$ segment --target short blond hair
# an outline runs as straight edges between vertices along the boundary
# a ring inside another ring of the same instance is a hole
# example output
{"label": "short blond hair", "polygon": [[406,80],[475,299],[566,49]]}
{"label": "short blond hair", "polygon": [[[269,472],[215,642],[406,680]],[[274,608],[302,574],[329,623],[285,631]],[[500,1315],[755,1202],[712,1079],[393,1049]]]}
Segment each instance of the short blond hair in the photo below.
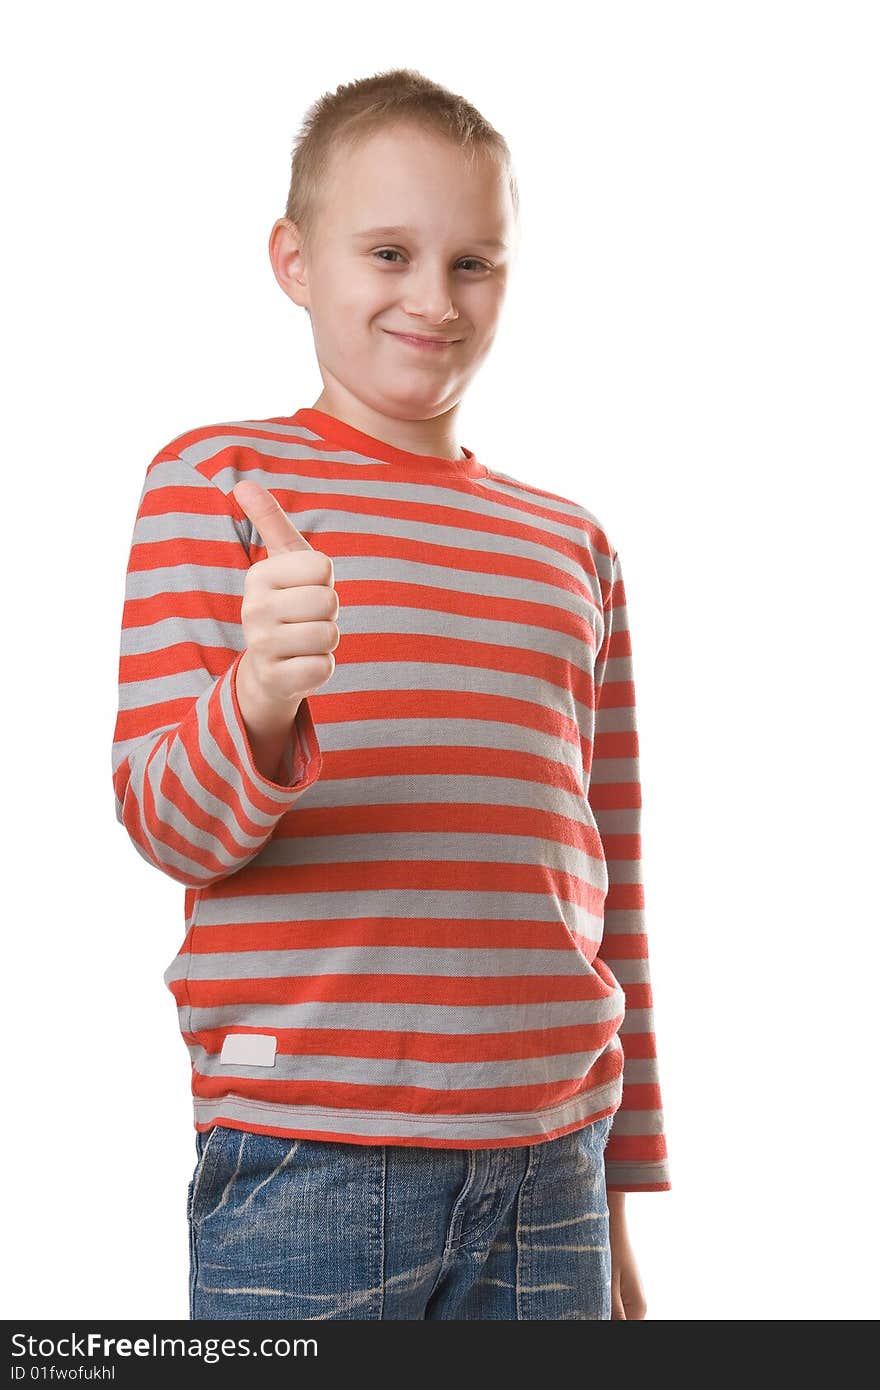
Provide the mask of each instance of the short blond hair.
{"label": "short blond hair", "polygon": [[494,159],[507,178],[516,221],[519,217],[519,195],[509,147],[503,137],[470,102],[411,68],[395,68],[336,87],[336,91],[323,94],[308,110],[294,144],[285,217],[298,225],[304,251],[308,250],[316,227],[325,175],[337,148],[353,149],[378,130],[405,122],[451,140],[471,162],[482,153]]}

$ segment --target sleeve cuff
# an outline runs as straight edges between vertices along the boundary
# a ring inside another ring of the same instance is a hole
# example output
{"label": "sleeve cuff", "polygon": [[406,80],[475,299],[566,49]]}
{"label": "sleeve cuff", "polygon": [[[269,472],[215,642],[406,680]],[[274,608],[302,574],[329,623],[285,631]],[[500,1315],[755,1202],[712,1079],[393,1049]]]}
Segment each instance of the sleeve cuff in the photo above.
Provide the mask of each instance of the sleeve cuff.
{"label": "sleeve cuff", "polygon": [[620,1160],[611,1160],[605,1155],[605,1185],[608,1192],[668,1191],[672,1188],[668,1160],[647,1161],[643,1162]]}

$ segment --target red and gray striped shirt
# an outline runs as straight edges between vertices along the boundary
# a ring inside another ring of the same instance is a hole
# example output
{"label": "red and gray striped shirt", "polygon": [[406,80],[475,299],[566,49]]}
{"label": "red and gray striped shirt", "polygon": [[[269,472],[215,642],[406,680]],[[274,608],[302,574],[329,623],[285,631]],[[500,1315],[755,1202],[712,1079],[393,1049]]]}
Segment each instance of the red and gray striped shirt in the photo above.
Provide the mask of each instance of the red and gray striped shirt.
{"label": "red and gray striped shirt", "polygon": [[[158,453],[147,469],[132,540],[122,617],[118,710],[112,756],[117,817],[143,858],[185,887],[185,938],[165,974],[191,1061],[194,1125],[358,1143],[487,1148],[542,1142],[614,1113],[605,1159],[608,1190],[667,1190],[670,1182],[656,1055],[641,867],[639,763],[631,649],[620,559],[597,518],[581,505],[485,466],[467,449],[458,461],[402,451],[312,407],[294,415],[193,428]],[[267,550],[231,492],[243,477],[266,486],[314,548],[331,555],[340,607],[334,675],[300,705],[276,783],[256,768],[234,688],[244,642],[240,616],[246,572]]]}

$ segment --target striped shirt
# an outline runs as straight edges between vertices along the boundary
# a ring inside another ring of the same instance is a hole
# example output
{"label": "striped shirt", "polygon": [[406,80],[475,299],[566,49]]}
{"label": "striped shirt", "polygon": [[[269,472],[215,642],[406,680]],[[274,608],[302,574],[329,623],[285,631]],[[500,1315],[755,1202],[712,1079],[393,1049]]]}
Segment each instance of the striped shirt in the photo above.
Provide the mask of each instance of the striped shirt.
{"label": "striped shirt", "polygon": [[[577,503],[484,466],[469,449],[457,460],[410,454],[311,407],[292,415],[193,428],[160,451],[148,466],[134,528],[125,587],[112,763],[117,817],[143,859],[185,886],[184,939],[165,973],[190,1059],[195,1128],[222,1125],[276,1136],[452,1148],[488,1148],[544,1142],[613,1113],[605,1160],[607,1190],[665,1190],[671,1187],[658,1076],[641,867],[639,764],[631,649],[620,559],[596,516]],[[245,645],[240,618],[246,573],[267,549],[231,492],[243,477],[266,486],[314,548],[331,556],[340,606],[335,671],[298,709],[276,783],[255,767],[234,679]]]}

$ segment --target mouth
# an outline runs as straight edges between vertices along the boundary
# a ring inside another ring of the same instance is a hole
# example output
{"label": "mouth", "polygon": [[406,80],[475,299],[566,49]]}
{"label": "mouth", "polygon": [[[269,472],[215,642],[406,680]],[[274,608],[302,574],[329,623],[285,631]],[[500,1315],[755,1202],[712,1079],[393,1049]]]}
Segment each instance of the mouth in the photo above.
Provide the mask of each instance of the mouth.
{"label": "mouth", "polygon": [[410,345],[415,348],[431,352],[444,352],[462,340],[457,339],[433,338],[416,335],[396,333],[389,330],[384,330],[403,343]]}

